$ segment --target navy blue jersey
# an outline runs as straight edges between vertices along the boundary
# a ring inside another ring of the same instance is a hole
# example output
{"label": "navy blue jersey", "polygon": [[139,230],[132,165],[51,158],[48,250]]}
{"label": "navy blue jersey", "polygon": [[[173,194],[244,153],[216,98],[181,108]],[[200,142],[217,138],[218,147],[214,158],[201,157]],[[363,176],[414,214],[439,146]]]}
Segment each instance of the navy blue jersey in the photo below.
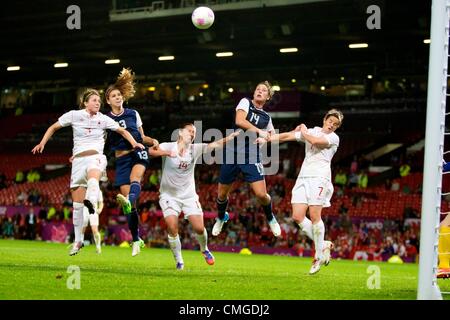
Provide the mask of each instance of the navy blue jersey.
{"label": "navy blue jersey", "polygon": [[[108,112],[107,115],[114,120],[119,123],[120,126],[128,131],[138,143],[142,143],[143,139],[138,129],[142,125],[142,121],[137,111],[132,109],[124,108],[124,111],[119,115],[113,114],[112,111]],[[109,130],[108,135],[108,139],[111,146],[111,150],[115,151],[118,150],[129,150],[133,148],[130,143],[118,133]]]}
{"label": "navy blue jersey", "polygon": [[[271,119],[270,115],[265,111],[261,108],[258,108],[254,106],[251,99],[246,98],[242,98],[235,110],[234,114],[233,123],[233,129],[239,129],[234,120],[236,115],[237,110],[243,110],[247,112],[246,120],[256,127],[263,130],[270,130],[273,128]],[[246,108],[248,104],[248,109]],[[270,125],[272,128],[269,128]]]}
{"label": "navy blue jersey", "polygon": [[[255,163],[260,162],[260,156],[259,145],[252,144],[257,139],[257,134],[253,132],[247,131],[248,132],[243,132],[228,143],[225,149],[228,154],[228,158],[230,158],[229,152],[233,150],[235,161],[239,163],[243,164],[239,158],[245,158],[245,163]],[[232,127],[235,130],[240,128],[235,124],[235,119],[237,110],[243,110],[247,112],[246,120],[256,127],[263,130],[268,131],[274,130],[271,118],[269,114],[261,108],[255,107],[250,99],[246,98],[243,98],[235,109]],[[230,163],[229,159],[225,159],[225,163]]]}

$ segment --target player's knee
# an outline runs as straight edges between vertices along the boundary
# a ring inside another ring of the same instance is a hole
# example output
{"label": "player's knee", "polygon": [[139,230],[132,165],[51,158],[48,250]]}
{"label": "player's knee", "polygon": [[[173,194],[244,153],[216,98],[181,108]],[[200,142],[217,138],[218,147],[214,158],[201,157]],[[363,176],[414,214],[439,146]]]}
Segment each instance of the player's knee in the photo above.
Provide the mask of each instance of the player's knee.
{"label": "player's knee", "polygon": [[264,205],[268,205],[266,204],[270,203],[271,198],[270,197],[265,191],[257,191],[256,190],[255,195],[260,203]]}
{"label": "player's knee", "polygon": [[228,193],[226,190],[219,190],[218,193],[218,199],[221,201],[225,201],[227,199]]}
{"label": "player's knee", "polygon": [[176,238],[178,236],[178,232],[176,231],[168,231],[168,235],[172,238]]}
{"label": "player's knee", "polygon": [[178,227],[170,226],[167,227],[168,234],[172,237],[176,237],[178,234]]}
{"label": "player's knee", "polygon": [[314,225],[315,224],[319,223],[321,220],[321,219],[320,215],[311,215],[313,214],[310,215],[311,221]]}
{"label": "player's knee", "polygon": [[305,215],[301,213],[295,213],[295,211],[292,215],[292,218],[297,224],[302,223],[305,217]]}
{"label": "player's knee", "polygon": [[292,218],[296,224],[299,224],[303,222],[303,219],[302,219],[298,216],[293,215]]}
{"label": "player's knee", "polygon": [[92,187],[94,188],[99,185],[99,181],[95,178],[89,178],[87,184],[89,189],[89,187]]}
{"label": "player's knee", "polygon": [[204,226],[195,226],[197,227],[193,227],[194,232],[199,235],[203,235],[204,231]]}
{"label": "player's knee", "polygon": [[94,178],[90,178],[87,183],[87,193],[90,194],[98,193],[99,187],[99,181]]}

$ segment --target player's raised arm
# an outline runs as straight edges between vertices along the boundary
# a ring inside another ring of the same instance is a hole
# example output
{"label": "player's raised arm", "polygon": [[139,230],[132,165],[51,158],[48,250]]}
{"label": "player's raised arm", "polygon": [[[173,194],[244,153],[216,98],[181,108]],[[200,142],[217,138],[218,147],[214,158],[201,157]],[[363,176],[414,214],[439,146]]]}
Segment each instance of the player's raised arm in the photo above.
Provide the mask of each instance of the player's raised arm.
{"label": "player's raised arm", "polygon": [[242,130],[237,130],[226,137],[213,142],[209,143],[206,148],[208,150],[215,149],[221,147],[231,140],[233,139],[240,134]]}
{"label": "player's raised arm", "polygon": [[47,129],[47,130],[39,144],[34,147],[31,152],[34,154],[38,153],[42,153],[46,144],[48,141],[56,131],[62,128],[62,127],[58,121],[57,121]]}

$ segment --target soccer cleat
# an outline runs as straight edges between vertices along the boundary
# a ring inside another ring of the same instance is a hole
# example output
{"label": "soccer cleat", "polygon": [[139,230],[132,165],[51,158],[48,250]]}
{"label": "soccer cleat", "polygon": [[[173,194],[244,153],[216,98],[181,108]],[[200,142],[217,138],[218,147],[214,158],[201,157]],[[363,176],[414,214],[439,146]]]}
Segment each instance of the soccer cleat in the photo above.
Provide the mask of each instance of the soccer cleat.
{"label": "soccer cleat", "polygon": [[84,206],[86,206],[89,212],[89,214],[95,214],[95,210],[93,205],[90,200],[86,199],[84,201],[83,199]]}
{"label": "soccer cleat", "polygon": [[97,254],[101,254],[101,246],[99,245],[100,246],[96,246],[96,252]]}
{"label": "soccer cleat", "polygon": [[218,236],[221,231],[224,224],[229,220],[229,216],[228,212],[225,212],[225,214],[223,220],[217,217],[216,220],[216,221],[213,227],[212,234],[214,236]]}
{"label": "soccer cleat", "polygon": [[320,271],[321,266],[322,262],[322,261],[318,259],[314,259],[311,267],[309,273],[311,275],[315,274]]}
{"label": "soccer cleat", "polygon": [[202,252],[203,257],[204,257],[207,264],[209,265],[213,265],[215,261],[215,259],[211,252],[208,250],[206,250]]}
{"label": "soccer cleat", "polygon": [[177,270],[183,270],[184,268],[184,263],[180,262],[177,262],[176,267]]}
{"label": "soccer cleat", "polygon": [[128,198],[121,194],[119,194],[116,196],[116,200],[118,201],[122,208],[123,213],[126,214],[126,215],[131,213],[132,209],[131,203],[130,202]]}
{"label": "soccer cleat", "polygon": [[82,242],[78,242],[74,243],[71,250],[70,251],[69,255],[72,256],[77,254],[81,249],[82,248],[84,247],[84,243]]}
{"label": "soccer cleat", "polygon": [[329,265],[331,258],[331,250],[333,250],[334,246],[334,244],[330,241],[324,241],[323,255],[324,265],[327,266]]}
{"label": "soccer cleat", "polygon": [[140,246],[139,241],[135,241],[134,243],[133,241],[132,248],[132,255],[133,257],[139,254],[140,252]]}
{"label": "soccer cleat", "polygon": [[275,217],[274,216],[270,222],[269,220],[269,226],[273,234],[277,237],[281,235],[281,230],[280,226]]}
{"label": "soccer cleat", "polygon": [[135,256],[139,254],[141,248],[145,247],[145,244],[143,240],[141,239],[137,240],[139,241],[134,241],[132,245],[132,256]]}

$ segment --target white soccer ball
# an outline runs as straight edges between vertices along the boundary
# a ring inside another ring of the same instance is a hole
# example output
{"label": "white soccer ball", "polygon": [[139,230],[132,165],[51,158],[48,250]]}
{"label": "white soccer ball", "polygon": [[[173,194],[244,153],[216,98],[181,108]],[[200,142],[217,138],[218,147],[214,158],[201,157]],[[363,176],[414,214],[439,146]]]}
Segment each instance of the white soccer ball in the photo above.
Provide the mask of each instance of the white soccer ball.
{"label": "white soccer ball", "polygon": [[201,29],[207,29],[211,27],[214,22],[215,16],[214,17],[214,13],[210,8],[203,6],[202,6],[195,9],[192,14],[192,22],[196,28]]}

